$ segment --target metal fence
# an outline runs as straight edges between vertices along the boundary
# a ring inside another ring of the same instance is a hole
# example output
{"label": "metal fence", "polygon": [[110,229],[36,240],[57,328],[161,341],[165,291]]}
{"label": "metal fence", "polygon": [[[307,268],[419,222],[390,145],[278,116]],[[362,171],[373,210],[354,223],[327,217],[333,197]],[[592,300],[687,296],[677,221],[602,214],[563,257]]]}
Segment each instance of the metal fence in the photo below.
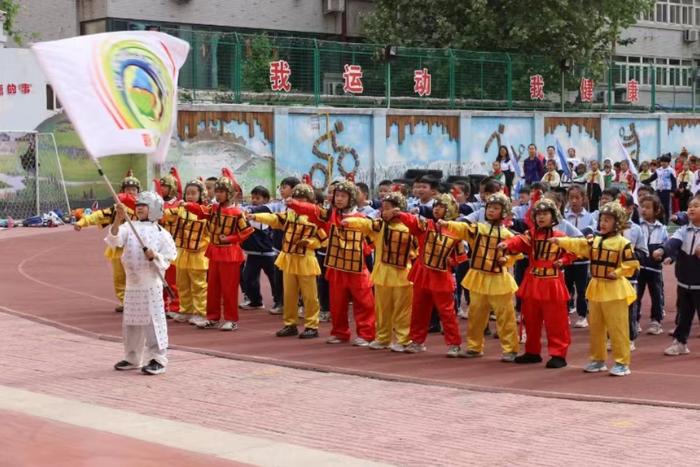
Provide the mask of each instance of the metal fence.
{"label": "metal fence", "polygon": [[[696,68],[675,69],[663,68],[650,64],[610,64],[596,71],[580,63],[563,72],[558,61],[548,57],[445,49],[393,48],[390,52],[382,45],[325,41],[310,38],[244,34],[232,32],[197,31],[187,28],[161,29],[189,42],[192,50],[180,74],[181,101],[200,102],[332,106],[455,109],[577,111],[605,112],[696,111]],[[282,60],[288,65],[289,91],[273,90],[270,79],[270,63]],[[344,92],[344,65],[360,65],[362,93]],[[415,73],[424,69],[430,74],[430,93],[421,95],[417,91]],[[532,99],[531,80],[534,75],[541,75],[544,85],[542,99]],[[581,92],[581,78],[594,80],[590,103]],[[639,101],[629,102],[628,82],[633,79],[638,83]]]}

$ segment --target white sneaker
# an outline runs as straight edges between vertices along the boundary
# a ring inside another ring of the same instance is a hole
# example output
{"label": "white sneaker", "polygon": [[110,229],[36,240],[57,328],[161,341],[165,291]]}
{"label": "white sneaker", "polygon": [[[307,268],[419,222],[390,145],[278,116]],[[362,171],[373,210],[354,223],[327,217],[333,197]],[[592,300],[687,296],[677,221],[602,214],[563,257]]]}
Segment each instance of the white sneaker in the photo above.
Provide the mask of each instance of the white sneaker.
{"label": "white sneaker", "polygon": [[636,330],[637,334],[640,334],[642,332],[642,328],[640,323],[638,322],[636,325]]}
{"label": "white sneaker", "polygon": [[460,351],[461,351],[460,346],[456,345],[450,345],[448,348],[446,355],[449,358],[455,358],[459,357]]}
{"label": "white sneaker", "polygon": [[176,319],[179,314],[179,313],[172,312],[168,311],[170,312],[166,312],[166,316],[172,319]]}
{"label": "white sneaker", "polygon": [[190,319],[188,321],[189,324],[197,326],[200,323],[204,320],[206,320],[206,318],[200,315],[192,315]]}
{"label": "white sneaker", "polygon": [[367,347],[371,344],[368,341],[360,337],[357,337],[353,340],[352,345],[354,346],[363,347]]}
{"label": "white sneaker", "polygon": [[328,311],[321,311],[319,314],[319,321],[322,322],[330,322],[331,320],[330,312]]}
{"label": "white sneaker", "polygon": [[568,314],[572,314],[576,313],[577,310],[575,306],[571,306],[573,307],[570,307],[568,311],[570,313]]}
{"label": "white sneaker", "polygon": [[630,341],[630,351],[632,352],[636,350],[636,346],[634,341]]}
{"label": "white sneaker", "polygon": [[192,316],[192,314],[186,313],[179,313],[173,318],[175,322],[184,323],[188,321]]}
{"label": "white sneaker", "polygon": [[413,342],[412,342],[405,347],[405,352],[414,354],[415,353],[425,352],[427,348],[425,344],[420,344]]}
{"label": "white sneaker", "polygon": [[281,305],[277,304],[278,305],[274,305],[269,311],[269,314],[274,315],[279,315],[283,314],[283,308]]}
{"label": "white sneaker", "polygon": [[240,305],[239,308],[243,310],[262,310],[265,308],[263,304],[257,305],[253,305],[249,302],[247,302]]}
{"label": "white sneaker", "polygon": [[368,347],[373,350],[382,350],[387,348],[388,346],[376,340],[374,340],[370,343],[369,343]]}
{"label": "white sneaker", "polygon": [[457,314],[458,318],[468,320],[469,312],[468,308],[464,309],[460,309]]}
{"label": "white sneaker", "polygon": [[238,324],[232,321],[223,321],[220,326],[219,329],[222,331],[233,331],[238,329]]}
{"label": "white sneaker", "polygon": [[348,342],[335,336],[330,336],[326,341],[327,344],[340,344]]}
{"label": "white sneaker", "polygon": [[660,323],[656,321],[652,321],[646,331],[646,334],[653,335],[659,335],[663,334],[663,329]]}
{"label": "white sneaker", "polygon": [[574,327],[577,328],[587,328],[589,325],[586,317],[581,317],[575,322]]}
{"label": "white sneaker", "polygon": [[687,344],[680,343],[680,342],[674,339],[673,343],[669,347],[665,349],[664,354],[668,356],[677,356],[686,354],[690,353]]}
{"label": "white sneaker", "polygon": [[397,343],[393,343],[389,346],[389,350],[393,352],[403,353],[404,352],[406,348],[404,345]]}

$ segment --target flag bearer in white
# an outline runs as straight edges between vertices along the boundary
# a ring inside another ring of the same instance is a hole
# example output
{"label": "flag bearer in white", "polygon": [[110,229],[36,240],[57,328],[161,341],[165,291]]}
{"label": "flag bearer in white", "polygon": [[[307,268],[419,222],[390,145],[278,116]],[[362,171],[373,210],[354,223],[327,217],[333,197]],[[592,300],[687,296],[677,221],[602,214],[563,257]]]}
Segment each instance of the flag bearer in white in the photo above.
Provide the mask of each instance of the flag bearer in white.
{"label": "flag bearer in white", "polygon": [[114,366],[115,370],[127,370],[141,368],[143,373],[154,375],[164,373],[167,362],[167,352],[168,340],[166,319],[164,311],[162,275],[176,257],[176,248],[171,235],[158,224],[158,220],[163,216],[163,198],[152,192],[141,192],[137,197],[135,211],[137,219],[133,224],[136,231],[145,244],[144,249],[129,226],[122,223],[126,215],[126,207],[121,204],[117,204],[117,214],[105,240],[110,247],[123,247],[122,261],[126,274],[126,287],[124,300],[123,331],[125,358]]}

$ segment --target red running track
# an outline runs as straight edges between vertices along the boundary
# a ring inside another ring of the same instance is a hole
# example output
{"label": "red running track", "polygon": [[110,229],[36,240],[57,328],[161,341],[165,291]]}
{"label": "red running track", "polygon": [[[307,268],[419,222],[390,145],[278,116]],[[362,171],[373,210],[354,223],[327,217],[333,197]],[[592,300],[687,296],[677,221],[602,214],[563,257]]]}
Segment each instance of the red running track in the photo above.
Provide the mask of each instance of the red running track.
{"label": "red running track", "polygon": [[[428,340],[428,352],[417,355],[405,355],[324,343],[330,325],[321,323],[321,339],[276,338],[273,333],[282,325],[281,318],[261,311],[241,311],[240,329],[233,333],[196,329],[189,325],[170,323],[171,346],[178,348],[233,358],[313,370],[346,373],[378,378],[490,391],[500,391],[576,399],[620,401],[700,408],[700,353],[692,351],[700,349],[700,339],[693,338],[689,343],[692,354],[681,357],[664,357],[663,350],[672,340],[666,334],[659,336],[642,335],[637,341],[638,350],[632,353],[632,376],[615,379],[605,374],[585,374],[580,370],[588,360],[588,330],[572,329],[572,344],[568,359],[570,366],[562,370],[548,370],[541,366],[521,366],[501,363],[498,342],[488,337],[484,359],[448,359],[444,357],[445,348],[441,335],[431,335]],[[103,233],[93,229],[75,233],[68,227],[54,229],[16,229],[0,233],[0,311],[25,316],[78,332],[114,339],[121,335],[121,316],[112,311],[116,303],[112,293],[110,268],[103,256]],[[674,316],[675,284],[671,268],[665,272],[667,315],[665,328],[672,326]],[[647,302],[643,308],[643,328],[649,323],[649,306]],[[265,290],[265,303],[270,306],[270,295]],[[468,321],[461,321],[460,325],[464,333]],[[699,329],[693,328],[693,336],[697,336]],[[27,336],[39,340],[41,336]]]}

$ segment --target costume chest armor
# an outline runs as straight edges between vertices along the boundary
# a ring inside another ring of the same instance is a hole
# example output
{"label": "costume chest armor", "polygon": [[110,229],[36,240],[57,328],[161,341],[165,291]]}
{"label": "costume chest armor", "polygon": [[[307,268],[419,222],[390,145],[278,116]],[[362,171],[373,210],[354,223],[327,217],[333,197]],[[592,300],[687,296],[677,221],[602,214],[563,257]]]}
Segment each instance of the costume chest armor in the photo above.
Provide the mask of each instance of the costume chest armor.
{"label": "costume chest armor", "polygon": [[332,225],[326,252],[325,266],[330,268],[348,272],[358,273],[362,272],[364,259],[363,254],[363,236],[361,232],[337,227],[336,225]]}
{"label": "costume chest armor", "polygon": [[401,268],[406,267],[412,247],[412,237],[408,231],[404,231],[392,229],[380,220],[374,220],[372,226],[373,230],[378,231],[384,226],[381,262],[385,264]]}
{"label": "costume chest armor", "polygon": [[174,237],[175,241],[176,247],[192,251],[199,250],[203,238],[206,234],[206,222],[197,219],[195,215],[187,213],[187,219],[180,216],[177,217]]}
{"label": "costume chest armor", "polygon": [[461,240],[448,236],[442,234],[433,230],[429,230],[426,236],[423,260],[424,265],[430,269],[445,271],[448,267],[448,259],[456,247],[461,244]]}

